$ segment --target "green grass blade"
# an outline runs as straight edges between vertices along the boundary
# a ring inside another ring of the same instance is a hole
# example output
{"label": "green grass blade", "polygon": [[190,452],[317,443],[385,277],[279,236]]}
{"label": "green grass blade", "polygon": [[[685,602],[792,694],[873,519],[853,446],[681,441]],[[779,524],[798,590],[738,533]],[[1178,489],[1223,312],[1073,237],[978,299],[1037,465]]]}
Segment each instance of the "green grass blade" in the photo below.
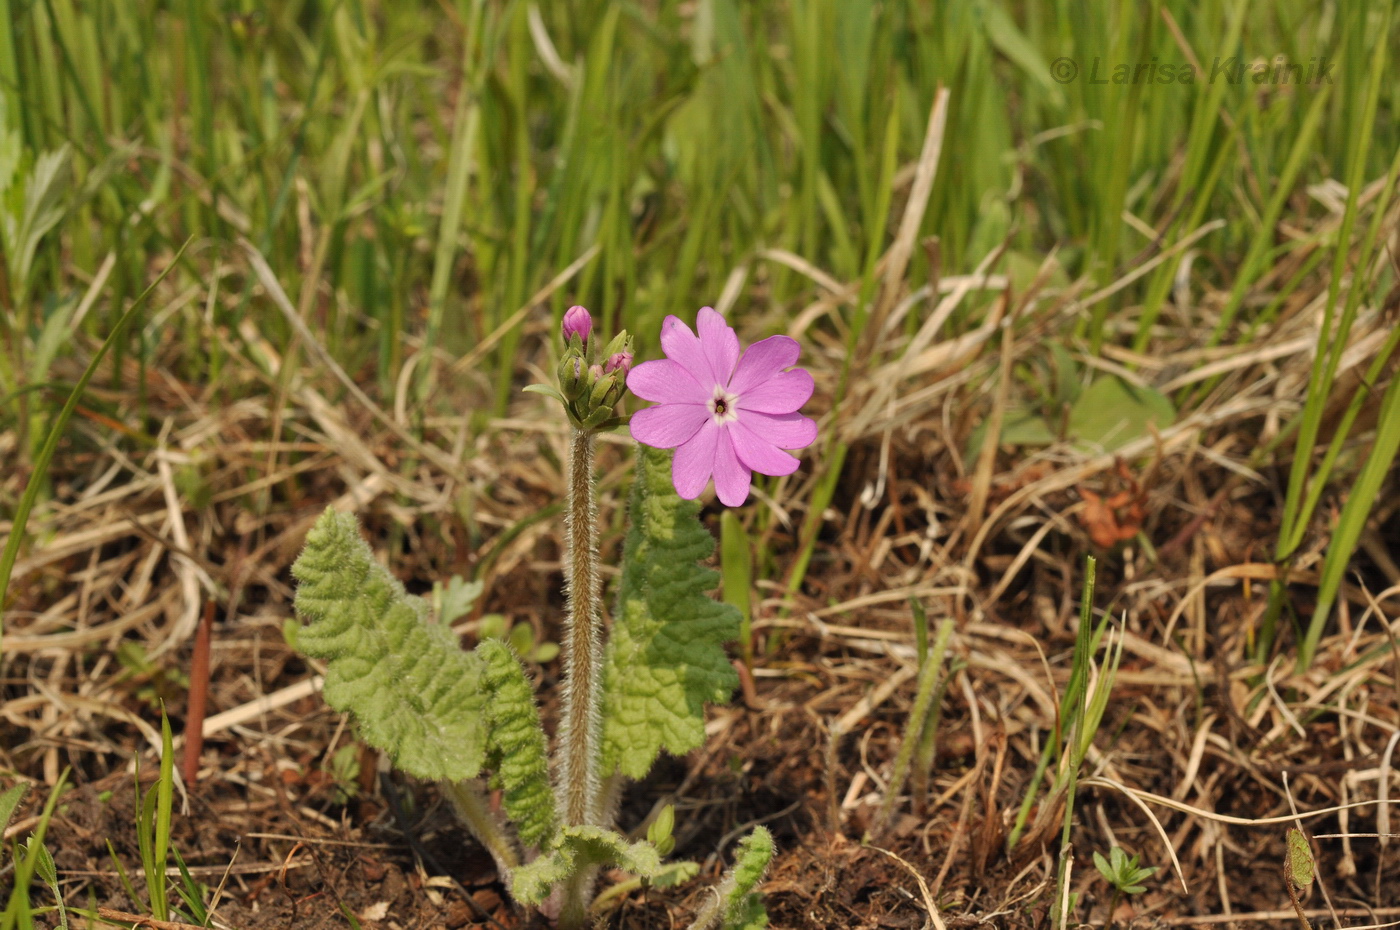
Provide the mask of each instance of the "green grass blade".
{"label": "green grass blade", "polygon": [[1300,672],[1309,667],[1358,542],[1379,493],[1400,449],[1400,378],[1394,378],[1383,397],[1375,442],[1343,508],[1325,558],[1316,606],[1298,653],[1297,662]]}

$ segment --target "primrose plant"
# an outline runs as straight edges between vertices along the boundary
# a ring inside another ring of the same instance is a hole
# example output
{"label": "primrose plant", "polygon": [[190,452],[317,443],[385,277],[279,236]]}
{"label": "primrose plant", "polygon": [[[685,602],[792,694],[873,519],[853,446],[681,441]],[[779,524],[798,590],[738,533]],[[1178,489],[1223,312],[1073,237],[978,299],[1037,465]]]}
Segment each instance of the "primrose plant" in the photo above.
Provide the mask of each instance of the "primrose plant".
{"label": "primrose plant", "polygon": [[[526,388],[559,399],[571,426],[566,470],[565,593],[562,706],[552,759],[527,672],[506,638],[484,638],[471,653],[461,649],[451,627],[376,562],[353,517],[328,509],[313,528],[293,572],[298,581],[294,643],[304,653],[327,661],[323,692],[329,705],[355,715],[363,740],[385,751],[404,772],[439,781],[472,832],[494,857],[514,898],[576,928],[586,923],[598,869],[611,865],[654,885],[674,884],[697,873],[695,863],[661,861],[674,845],[665,815],[636,843],[614,830],[614,813],[626,779],[644,778],[660,753],[686,754],[704,742],[704,704],[728,701],[738,682],[723,647],[741,628],[737,610],[710,597],[719,575],[699,562],[714,554],[715,541],[699,520],[698,498],[712,477],[721,503],[739,507],[749,496],[751,474],[790,475],[799,461],[784,450],[804,448],[816,438],[815,422],[797,412],[814,391],[811,375],[797,368],[798,343],[775,335],[741,351],[736,333],[714,309],[701,309],[696,332],[671,315],[660,333],[665,358],[633,365],[632,340],[624,331],[600,349],[588,310],[575,306],[565,314],[557,385]],[[640,445],[611,629],[604,635],[594,472],[596,436],[627,424]],[[772,836],[760,826],[741,842],[736,860],[692,926],[699,929],[765,927],[767,918],[755,889],[773,853]],[[617,409],[627,390],[656,404],[627,418]]]}

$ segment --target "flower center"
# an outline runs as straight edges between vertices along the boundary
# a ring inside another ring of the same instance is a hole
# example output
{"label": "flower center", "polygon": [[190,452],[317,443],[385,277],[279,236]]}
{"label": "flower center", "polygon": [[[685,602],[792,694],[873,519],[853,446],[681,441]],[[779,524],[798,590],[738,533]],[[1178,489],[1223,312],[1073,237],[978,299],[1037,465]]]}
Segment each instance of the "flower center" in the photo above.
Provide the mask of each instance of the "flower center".
{"label": "flower center", "polygon": [[718,426],[738,419],[737,402],[739,398],[725,389],[722,385],[716,385],[712,396],[707,405],[711,412],[713,421]]}

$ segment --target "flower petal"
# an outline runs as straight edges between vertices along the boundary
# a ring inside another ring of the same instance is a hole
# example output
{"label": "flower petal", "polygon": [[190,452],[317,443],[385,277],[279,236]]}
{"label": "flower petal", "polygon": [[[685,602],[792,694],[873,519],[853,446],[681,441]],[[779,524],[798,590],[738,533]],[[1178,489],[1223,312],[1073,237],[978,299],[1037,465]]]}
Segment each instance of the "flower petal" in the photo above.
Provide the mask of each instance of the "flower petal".
{"label": "flower petal", "polygon": [[771,378],[783,369],[796,364],[800,351],[800,344],[788,336],[776,335],[759,341],[750,346],[739,361],[728,386],[733,393],[740,394],[752,389]]}
{"label": "flower petal", "polygon": [[730,423],[727,429],[717,427],[716,431],[721,434],[716,445],[713,462],[714,479],[717,495],[722,504],[729,507],[738,507],[746,501],[749,494],[751,481],[751,472],[740,460],[736,454],[732,427],[738,424]]}
{"label": "flower petal", "polygon": [[645,362],[631,369],[627,376],[627,387],[640,398],[653,402],[666,403],[705,404],[710,398],[710,393],[698,383],[682,365],[669,359],[661,359]]}
{"label": "flower petal", "polygon": [[782,476],[791,474],[798,469],[800,463],[797,458],[781,450],[771,442],[750,430],[741,420],[727,424],[734,450],[742,464],[753,471],[770,476]]}
{"label": "flower petal", "polygon": [[710,479],[721,430],[708,418],[696,433],[687,441],[677,448],[673,461],[673,484],[679,496],[685,499],[692,500],[698,497]]}
{"label": "flower petal", "polygon": [[796,413],[777,415],[748,410],[744,410],[740,416],[740,422],[759,437],[780,449],[797,449],[806,447],[815,440],[817,433],[816,422],[812,419]]}
{"label": "flower petal", "polygon": [[664,352],[669,359],[684,368],[698,384],[707,388],[712,388],[714,383],[712,369],[699,339],[689,327],[675,315],[668,315],[663,323],[660,336],[660,341]]}
{"label": "flower petal", "polygon": [[700,343],[716,382],[721,385],[728,384],[739,357],[739,341],[734,329],[727,324],[723,316],[710,307],[702,307],[697,316],[697,328]]}
{"label": "flower petal", "polygon": [[737,405],[741,410],[772,414],[792,414],[802,407],[810,398],[814,390],[814,380],[806,370],[796,369],[788,372],[780,372],[746,390],[734,392],[738,397]]}
{"label": "flower petal", "polygon": [[653,447],[665,449],[674,448],[690,440],[710,417],[709,409],[699,404],[672,403],[643,409],[633,414],[630,421],[630,431],[633,438],[637,441]]}

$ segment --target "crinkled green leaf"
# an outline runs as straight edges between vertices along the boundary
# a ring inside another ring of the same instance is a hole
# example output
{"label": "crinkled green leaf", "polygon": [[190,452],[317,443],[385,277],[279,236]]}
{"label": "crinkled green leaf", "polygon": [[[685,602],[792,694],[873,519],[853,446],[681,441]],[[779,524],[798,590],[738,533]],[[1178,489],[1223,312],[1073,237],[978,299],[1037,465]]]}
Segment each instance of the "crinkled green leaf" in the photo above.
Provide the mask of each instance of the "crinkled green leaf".
{"label": "crinkled green leaf", "polygon": [[291,570],[299,582],[294,609],[306,624],[296,633],[297,646],[308,655],[328,660],[323,693],[330,706],[355,714],[365,741],[387,752],[401,769],[421,778],[459,780],[475,776],[483,764],[486,746],[486,702],[480,657],[462,650],[450,628],[429,621],[426,601],[406,593],[402,585],[379,563],[360,536],[354,517],[327,509],[308,535],[305,549]]}
{"label": "crinkled green leaf", "polygon": [[708,596],[718,583],[718,573],[697,563],[713,555],[716,541],[698,520],[700,504],[680,499],[671,485],[671,453],[642,446],[630,506],[631,529],[626,542],[616,610],[604,666],[603,772],[644,778],[661,749],[681,756],[704,743],[704,703],[727,701],[739,682],[722,645],[739,634],[741,618],[737,609]]}
{"label": "crinkled green leaf", "polygon": [[552,887],[564,881],[574,872],[575,858],[571,849],[565,847],[541,855],[531,862],[512,870],[510,887],[514,898],[526,904],[537,905],[543,902],[548,896]]}
{"label": "crinkled green leaf", "polygon": [[522,841],[529,846],[543,846],[553,839],[557,825],[554,794],[550,783],[546,740],[535,702],[533,690],[517,657],[510,647],[500,640],[483,640],[476,650],[485,663],[485,680],[492,696],[487,706],[491,721],[487,747],[495,778],[504,790],[504,806]]}
{"label": "crinkled green leaf", "polygon": [[555,848],[512,872],[512,887],[514,896],[525,903],[538,904],[547,897],[552,886],[567,879],[581,869],[597,866],[614,866],[649,881],[670,873],[671,865],[663,865],[658,851],[646,841],[633,843],[615,832],[596,826],[565,826],[559,831]]}
{"label": "crinkled green leaf", "polygon": [[722,886],[725,899],[724,930],[756,930],[768,926],[768,919],[761,896],[754,891],[771,861],[774,849],[771,833],[764,826],[758,826],[741,842],[735,864]]}

